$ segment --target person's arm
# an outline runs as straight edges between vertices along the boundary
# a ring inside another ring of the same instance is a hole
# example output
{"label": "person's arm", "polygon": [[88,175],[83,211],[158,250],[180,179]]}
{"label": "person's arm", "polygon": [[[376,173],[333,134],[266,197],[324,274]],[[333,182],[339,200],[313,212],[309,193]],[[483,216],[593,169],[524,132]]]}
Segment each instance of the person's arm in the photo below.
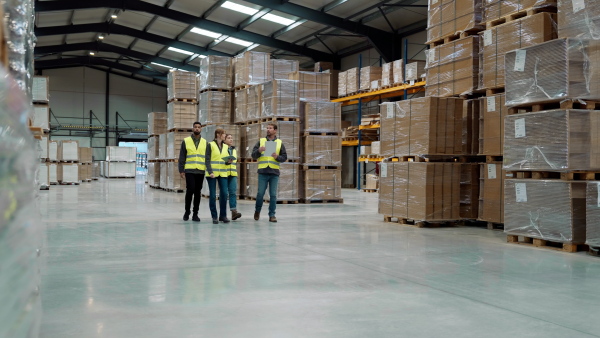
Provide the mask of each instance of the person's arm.
{"label": "person's arm", "polygon": [[187,157],[187,149],[185,141],[183,141],[181,146],[178,163],[178,169],[180,174],[183,173],[184,173],[184,168]]}
{"label": "person's arm", "polygon": [[210,176],[213,172],[211,164],[212,150],[212,148],[210,142],[208,142],[205,154],[205,158],[206,172]]}
{"label": "person's arm", "polygon": [[277,156],[276,161],[282,163],[287,161],[287,153],[284,145],[282,142],[279,156]]}
{"label": "person's arm", "polygon": [[261,152],[259,150],[260,145],[260,141],[258,141],[255,145],[254,147],[251,155],[254,160],[256,160],[261,156]]}

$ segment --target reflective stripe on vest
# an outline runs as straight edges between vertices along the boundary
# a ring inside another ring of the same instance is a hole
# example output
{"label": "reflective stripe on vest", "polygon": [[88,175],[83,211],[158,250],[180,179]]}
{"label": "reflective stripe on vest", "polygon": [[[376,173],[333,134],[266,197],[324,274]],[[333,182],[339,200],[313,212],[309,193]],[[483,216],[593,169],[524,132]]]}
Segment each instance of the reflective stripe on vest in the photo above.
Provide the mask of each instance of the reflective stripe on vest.
{"label": "reflective stripe on vest", "polygon": [[227,177],[227,170],[225,162],[222,157],[228,157],[228,146],[222,142],[222,146],[221,151],[215,141],[210,142],[211,148],[211,166],[213,173],[215,177]]}
{"label": "reflective stripe on vest", "polygon": [[233,176],[237,177],[238,176],[237,169],[237,151],[238,150],[234,149],[232,151],[232,156],[236,158],[230,165],[226,165],[227,169],[227,175],[229,176]]}
{"label": "reflective stripe on vest", "polygon": [[205,160],[205,156],[207,144],[205,139],[201,138],[197,149],[193,139],[191,136],[184,139],[186,147],[187,154],[184,169],[189,169],[206,170]]}
{"label": "reflective stripe on vest", "polygon": [[[280,163],[269,154],[268,155],[263,152],[258,160],[258,169],[270,168],[275,169],[280,169]],[[279,157],[282,144],[282,142],[280,139],[276,139],[276,153]],[[260,147],[265,147],[267,140],[266,138],[260,138]]]}

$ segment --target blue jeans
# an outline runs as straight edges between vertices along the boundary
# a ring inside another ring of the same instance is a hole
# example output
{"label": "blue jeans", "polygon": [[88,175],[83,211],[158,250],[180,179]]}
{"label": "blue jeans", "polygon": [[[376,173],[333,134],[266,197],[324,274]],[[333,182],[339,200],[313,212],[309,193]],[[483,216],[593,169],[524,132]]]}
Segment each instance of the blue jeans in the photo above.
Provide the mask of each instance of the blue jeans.
{"label": "blue jeans", "polygon": [[227,177],[228,185],[228,190],[229,198],[230,210],[236,210],[237,204],[237,198],[236,200],[237,194],[237,177],[235,176],[229,176]]}
{"label": "blue jeans", "polygon": [[278,175],[270,174],[259,174],[258,187],[258,191],[256,199],[255,211],[259,213],[262,209],[264,196],[267,188],[267,183],[269,186],[270,199],[269,208],[269,217],[275,217],[276,208],[277,202],[277,192],[279,177]]}
{"label": "blue jeans", "polygon": [[[209,206],[211,213],[213,219],[225,218],[227,215],[226,207],[227,205],[227,177],[219,177],[211,178],[208,176],[206,177],[210,192],[209,199]],[[216,203],[216,189],[217,181],[219,186],[219,204],[220,208],[219,210],[219,214],[217,214]]]}

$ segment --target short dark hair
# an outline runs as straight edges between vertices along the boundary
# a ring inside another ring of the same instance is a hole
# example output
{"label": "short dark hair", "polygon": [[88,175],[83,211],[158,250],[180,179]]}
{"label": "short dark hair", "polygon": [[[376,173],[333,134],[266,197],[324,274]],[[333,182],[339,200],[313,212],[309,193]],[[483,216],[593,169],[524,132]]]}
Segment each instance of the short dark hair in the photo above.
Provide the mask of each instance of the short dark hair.
{"label": "short dark hair", "polygon": [[274,130],[275,130],[279,129],[277,128],[277,124],[273,123],[269,123],[268,126],[272,126]]}
{"label": "short dark hair", "polygon": [[194,126],[197,124],[201,126],[203,125],[199,122],[197,121],[193,123],[193,127]]}

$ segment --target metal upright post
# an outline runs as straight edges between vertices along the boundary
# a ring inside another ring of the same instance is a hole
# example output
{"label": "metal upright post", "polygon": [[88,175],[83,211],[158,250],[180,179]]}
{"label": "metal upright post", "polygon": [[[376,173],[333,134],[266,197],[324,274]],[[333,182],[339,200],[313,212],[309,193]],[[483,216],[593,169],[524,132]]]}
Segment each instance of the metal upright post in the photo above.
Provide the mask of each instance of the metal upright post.
{"label": "metal upright post", "polygon": [[[362,181],[361,173],[361,169],[362,163],[359,161],[361,152],[361,132],[360,127],[362,119],[362,98],[358,98],[358,123],[359,127],[358,134],[357,159],[357,189],[360,190]],[[358,80],[358,88],[360,88],[360,70],[362,67],[362,54],[359,54]]]}
{"label": "metal upright post", "polygon": [[[404,47],[403,68],[403,76],[405,82],[406,80],[406,68],[408,56],[408,39],[405,39]],[[404,95],[403,99],[406,100],[407,100],[408,96],[408,91],[406,88],[404,91]]]}

